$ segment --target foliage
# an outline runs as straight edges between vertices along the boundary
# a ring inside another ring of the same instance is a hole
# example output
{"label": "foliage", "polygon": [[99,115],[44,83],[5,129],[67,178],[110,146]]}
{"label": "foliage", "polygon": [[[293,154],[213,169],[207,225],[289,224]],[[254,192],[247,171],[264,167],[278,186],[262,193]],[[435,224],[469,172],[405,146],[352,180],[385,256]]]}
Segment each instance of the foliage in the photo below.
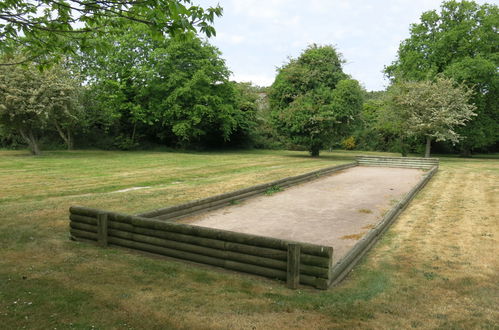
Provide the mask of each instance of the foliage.
{"label": "foliage", "polygon": [[342,147],[347,150],[352,150],[356,148],[356,140],[354,136],[349,136],[348,138],[344,139],[341,143]]}
{"label": "foliage", "polygon": [[[89,0],[67,0],[63,1],[45,0],[34,1],[20,0],[4,0],[0,5],[0,50],[9,53],[17,51],[22,47],[28,60],[36,58],[40,61],[49,57],[59,58],[63,54],[69,54],[80,48],[92,48],[88,41],[94,38],[113,38],[119,36],[123,28],[131,22],[143,25],[151,36],[159,39],[164,35],[177,35],[196,32],[198,29],[209,37],[215,34],[213,24],[215,16],[221,16],[223,10],[220,6],[205,8],[193,5],[191,0],[160,0],[124,1],[102,0],[97,1]],[[106,47],[105,43],[100,46]]]}
{"label": "foliage", "polygon": [[386,74],[394,80],[419,80],[432,79],[439,74],[443,74],[467,85],[475,91],[471,101],[476,107],[477,116],[468,124],[458,131],[464,136],[459,146],[463,153],[468,153],[475,149],[484,148],[494,145],[499,139],[499,109],[498,105],[499,75],[497,68],[499,64],[499,36],[497,32],[499,21],[499,6],[491,4],[479,5],[472,1],[447,1],[442,4],[440,12],[432,11],[425,12],[421,17],[421,23],[411,25],[411,36],[400,44],[397,60],[385,69]]}
{"label": "foliage", "polygon": [[425,156],[429,157],[431,140],[458,142],[460,138],[456,128],[463,125],[474,116],[475,106],[468,103],[472,91],[462,85],[458,85],[451,79],[438,76],[434,82],[430,81],[413,82],[409,81],[399,81],[389,89],[389,111],[384,113],[385,117],[382,121],[388,128],[393,127],[393,131],[403,136],[420,136],[425,137],[427,142]]}
{"label": "foliage", "polygon": [[334,89],[339,81],[348,77],[343,73],[341,65],[343,61],[333,46],[320,46],[313,44],[302,53],[298,59],[290,59],[289,63],[278,69],[278,73],[271,87],[269,95],[270,105],[272,109],[282,109],[288,106],[298,97],[307,93],[312,90],[322,87]]}
{"label": "foliage", "polygon": [[64,135],[69,148],[71,145],[71,137],[72,131],[78,122],[78,118],[80,111],[77,101],[78,85],[61,67],[54,67],[48,70],[40,71],[32,65],[24,67],[16,66],[0,67],[0,124],[8,131],[20,134],[28,144],[33,154],[40,154],[39,140],[46,131],[52,129],[57,129],[62,136]]}
{"label": "foliage", "polygon": [[138,134],[173,145],[189,146],[198,145],[221,145],[236,137],[245,135],[252,125],[254,112],[246,95],[227,79],[230,73],[216,48],[196,38],[190,38],[182,40],[167,38],[152,39],[144,28],[138,25],[129,25],[119,38],[109,42],[109,52],[87,51],[78,60],[89,78],[94,97],[97,101],[92,105],[98,109],[95,113],[106,114],[108,127],[116,128],[114,135],[130,136],[128,142],[133,143]]}
{"label": "foliage", "polygon": [[271,88],[269,96],[274,125],[278,133],[284,135],[294,143],[305,146],[312,156],[318,156],[321,149],[327,145],[331,145],[332,141],[348,133],[350,126],[359,112],[362,104],[362,91],[357,81],[348,78],[343,72],[341,66],[342,61],[333,46],[322,46],[312,45],[303,52],[298,59],[291,59],[288,63],[278,70],[278,74]]}

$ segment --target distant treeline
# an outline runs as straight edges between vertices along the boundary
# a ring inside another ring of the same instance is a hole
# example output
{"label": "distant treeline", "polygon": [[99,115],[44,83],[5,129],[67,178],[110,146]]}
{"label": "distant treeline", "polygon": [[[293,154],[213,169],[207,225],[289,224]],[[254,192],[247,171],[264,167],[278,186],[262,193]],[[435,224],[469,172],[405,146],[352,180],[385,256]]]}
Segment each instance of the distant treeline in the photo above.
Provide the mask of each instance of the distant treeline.
{"label": "distant treeline", "polygon": [[47,65],[43,58],[28,62],[21,48],[17,53],[3,53],[0,69],[0,148],[29,148],[36,155],[43,149],[68,148],[91,148],[129,150],[163,147],[189,149],[238,148],[293,149],[307,150],[315,157],[321,150],[336,148],[400,152],[404,154],[429,152],[430,144],[435,152],[469,155],[475,152],[499,152],[499,73],[497,21],[499,17],[497,6],[464,1],[449,1],[442,4],[441,12],[432,11],[422,14],[420,24],[411,25],[411,36],[401,43],[397,58],[385,71],[392,84],[384,91],[366,92],[357,81],[343,72],[343,59],[333,46],[309,45],[297,59],[291,59],[278,70],[274,83],[268,88],[230,81],[230,71],[217,48],[193,35],[182,38],[150,34],[146,25],[130,22],[122,26],[122,34],[115,38],[106,38],[105,34],[89,41],[90,45]]}

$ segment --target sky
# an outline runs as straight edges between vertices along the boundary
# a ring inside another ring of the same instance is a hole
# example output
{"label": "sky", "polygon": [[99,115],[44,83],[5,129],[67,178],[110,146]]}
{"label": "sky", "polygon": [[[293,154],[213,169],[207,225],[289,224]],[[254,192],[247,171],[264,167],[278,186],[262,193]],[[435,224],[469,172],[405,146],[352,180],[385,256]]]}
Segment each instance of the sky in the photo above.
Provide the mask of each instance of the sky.
{"label": "sky", "polygon": [[[409,37],[410,23],[418,23],[422,12],[440,8],[441,0],[247,0],[196,0],[195,3],[204,7],[219,4],[224,8],[223,17],[216,18],[215,26],[218,35],[209,39],[210,43],[218,47],[229,68],[233,73],[231,80],[249,82],[261,86],[270,86],[274,80],[277,68],[286,63],[290,58],[297,58],[309,44],[334,45],[346,62],[343,68],[346,73],[358,80],[368,91],[382,90],[389,84],[381,71],[395,60],[399,43]],[[480,4],[487,3],[498,3],[498,0],[474,1]]]}

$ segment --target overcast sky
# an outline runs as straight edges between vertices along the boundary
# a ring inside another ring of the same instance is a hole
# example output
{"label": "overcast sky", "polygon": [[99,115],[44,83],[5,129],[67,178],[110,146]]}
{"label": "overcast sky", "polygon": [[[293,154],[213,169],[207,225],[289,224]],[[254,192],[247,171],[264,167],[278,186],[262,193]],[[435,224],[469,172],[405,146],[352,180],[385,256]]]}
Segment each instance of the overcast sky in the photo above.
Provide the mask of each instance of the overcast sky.
{"label": "overcast sky", "polygon": [[[409,24],[419,22],[420,15],[425,11],[439,9],[441,1],[437,0],[249,0],[198,0],[194,2],[204,6],[213,6],[219,3],[224,9],[223,17],[216,19],[215,26],[218,35],[209,41],[220,49],[229,68],[233,73],[232,79],[239,81],[250,81],[257,85],[266,86],[272,84],[276,73],[276,67],[282,66],[289,57],[296,58],[311,43],[334,45],[346,60],[344,71],[359,81],[368,90],[382,90],[387,84],[382,72],[383,68],[394,60],[400,42],[409,36]],[[499,0],[475,1],[479,3],[498,3]]]}

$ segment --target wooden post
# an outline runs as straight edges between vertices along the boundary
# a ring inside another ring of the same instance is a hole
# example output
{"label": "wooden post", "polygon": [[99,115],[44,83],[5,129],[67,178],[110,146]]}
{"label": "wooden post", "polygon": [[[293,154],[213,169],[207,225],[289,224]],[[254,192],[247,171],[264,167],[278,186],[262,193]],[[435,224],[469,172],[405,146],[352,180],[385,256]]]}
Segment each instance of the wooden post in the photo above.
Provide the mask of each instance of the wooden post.
{"label": "wooden post", "polygon": [[97,216],[97,230],[98,244],[102,247],[106,247],[108,244],[108,217],[107,213],[99,213]]}
{"label": "wooden post", "polygon": [[301,247],[297,244],[288,244],[287,255],[287,284],[288,288],[295,289],[298,287],[300,280],[300,253]]}

